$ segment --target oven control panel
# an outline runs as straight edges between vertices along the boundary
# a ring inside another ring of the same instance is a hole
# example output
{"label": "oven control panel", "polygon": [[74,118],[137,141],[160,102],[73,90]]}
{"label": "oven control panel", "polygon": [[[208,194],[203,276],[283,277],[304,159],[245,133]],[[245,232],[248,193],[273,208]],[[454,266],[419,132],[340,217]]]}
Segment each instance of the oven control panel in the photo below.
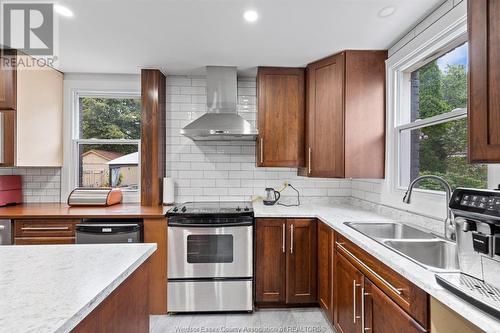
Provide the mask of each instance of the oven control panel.
{"label": "oven control panel", "polygon": [[500,218],[500,191],[492,190],[482,190],[458,188],[454,192],[450,201],[449,206],[451,209],[456,210],[480,214],[487,215]]}

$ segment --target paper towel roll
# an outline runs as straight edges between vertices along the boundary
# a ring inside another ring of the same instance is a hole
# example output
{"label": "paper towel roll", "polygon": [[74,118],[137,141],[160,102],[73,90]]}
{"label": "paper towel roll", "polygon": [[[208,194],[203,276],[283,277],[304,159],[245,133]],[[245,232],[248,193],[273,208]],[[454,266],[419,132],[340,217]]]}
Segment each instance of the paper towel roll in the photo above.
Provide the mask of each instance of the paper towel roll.
{"label": "paper towel roll", "polygon": [[175,203],[174,179],[170,177],[167,177],[163,179],[163,204],[171,204]]}

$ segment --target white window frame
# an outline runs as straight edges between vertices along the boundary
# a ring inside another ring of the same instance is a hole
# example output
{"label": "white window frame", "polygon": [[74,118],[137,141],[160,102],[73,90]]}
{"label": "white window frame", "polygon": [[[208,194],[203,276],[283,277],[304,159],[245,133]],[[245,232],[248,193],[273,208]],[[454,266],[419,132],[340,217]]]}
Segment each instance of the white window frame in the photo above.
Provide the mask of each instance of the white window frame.
{"label": "white window frame", "polygon": [[[418,119],[412,122],[410,119],[411,109],[410,111],[411,98],[409,90],[411,85],[410,80],[411,72],[418,69],[432,61],[442,56],[467,42],[467,37],[466,32],[457,37],[452,41],[443,46],[439,44],[430,49],[433,55],[426,57],[422,57],[422,55],[415,55],[407,65],[398,69],[397,89],[398,93],[397,97],[399,102],[395,117],[396,122],[394,130],[397,136],[396,144],[397,174],[395,181],[396,188],[400,190],[405,190],[409,184],[401,185],[402,175],[405,169],[410,167],[406,163],[411,163],[411,157],[408,153],[405,157],[402,156],[405,146],[401,133],[403,130],[409,131],[416,130],[431,126],[466,118],[467,116],[467,108],[460,108],[449,111],[445,113],[423,119]],[[436,191],[420,189],[416,189],[416,191],[439,192],[443,191]],[[402,160],[407,159],[404,166]]]}
{"label": "white window frame", "polygon": [[[139,91],[98,90],[76,89],[72,91],[72,108],[71,141],[70,176],[69,181],[71,189],[79,186],[79,175],[78,171],[79,165],[79,150],[78,148],[80,144],[137,144],[139,153],[141,149],[141,141],[136,139],[82,139],[79,137],[80,131],[80,98],[84,97],[107,98],[136,98],[140,99],[141,95]],[[140,202],[141,178],[141,163],[139,154],[138,175],[138,190],[122,190],[123,202]]]}
{"label": "white window frame", "polygon": [[[401,201],[407,188],[400,187],[399,162],[400,152],[399,131],[409,122],[402,119],[405,108],[409,108],[409,101],[408,96],[404,96],[405,90],[404,77],[413,69],[417,68],[442,54],[466,41],[467,29],[467,18],[465,6],[459,5],[421,32],[392,54],[386,62],[386,76],[387,88],[386,93],[387,111],[386,127],[387,131],[386,148],[387,155],[386,162],[386,179],[383,186],[381,197],[382,202],[386,205],[410,211],[435,218],[442,218],[446,215],[444,191],[420,190],[415,191],[410,205],[405,204]],[[463,117],[464,108],[449,114],[436,116],[423,121],[427,124],[442,122],[452,117]]]}

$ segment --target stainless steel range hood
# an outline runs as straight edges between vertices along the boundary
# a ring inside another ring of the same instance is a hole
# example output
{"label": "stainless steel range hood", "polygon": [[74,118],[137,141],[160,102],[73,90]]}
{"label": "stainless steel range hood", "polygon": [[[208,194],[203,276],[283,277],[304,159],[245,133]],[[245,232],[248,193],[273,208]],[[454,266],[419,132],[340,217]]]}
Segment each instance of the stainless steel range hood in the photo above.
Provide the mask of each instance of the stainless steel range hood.
{"label": "stainless steel range hood", "polygon": [[208,112],[184,127],[180,132],[184,135],[196,141],[237,140],[256,140],[257,130],[246,120],[237,114],[237,72],[236,67],[220,66],[207,66],[207,108]]}

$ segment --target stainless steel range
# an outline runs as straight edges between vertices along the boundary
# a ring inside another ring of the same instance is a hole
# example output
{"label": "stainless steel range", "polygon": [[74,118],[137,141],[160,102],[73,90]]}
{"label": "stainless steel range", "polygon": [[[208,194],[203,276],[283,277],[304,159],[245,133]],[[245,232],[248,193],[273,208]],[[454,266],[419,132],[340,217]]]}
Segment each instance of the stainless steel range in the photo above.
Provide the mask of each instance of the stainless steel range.
{"label": "stainless steel range", "polygon": [[486,312],[500,319],[500,191],[493,191],[457,188],[454,192],[449,205],[455,216],[455,224],[460,274],[440,274],[436,275],[437,282],[447,289],[470,302]]}
{"label": "stainless steel range", "polygon": [[254,221],[253,210],[250,203],[242,202],[194,202],[179,205],[168,211],[168,312],[209,312],[232,311],[252,311],[253,307],[253,227]]}

